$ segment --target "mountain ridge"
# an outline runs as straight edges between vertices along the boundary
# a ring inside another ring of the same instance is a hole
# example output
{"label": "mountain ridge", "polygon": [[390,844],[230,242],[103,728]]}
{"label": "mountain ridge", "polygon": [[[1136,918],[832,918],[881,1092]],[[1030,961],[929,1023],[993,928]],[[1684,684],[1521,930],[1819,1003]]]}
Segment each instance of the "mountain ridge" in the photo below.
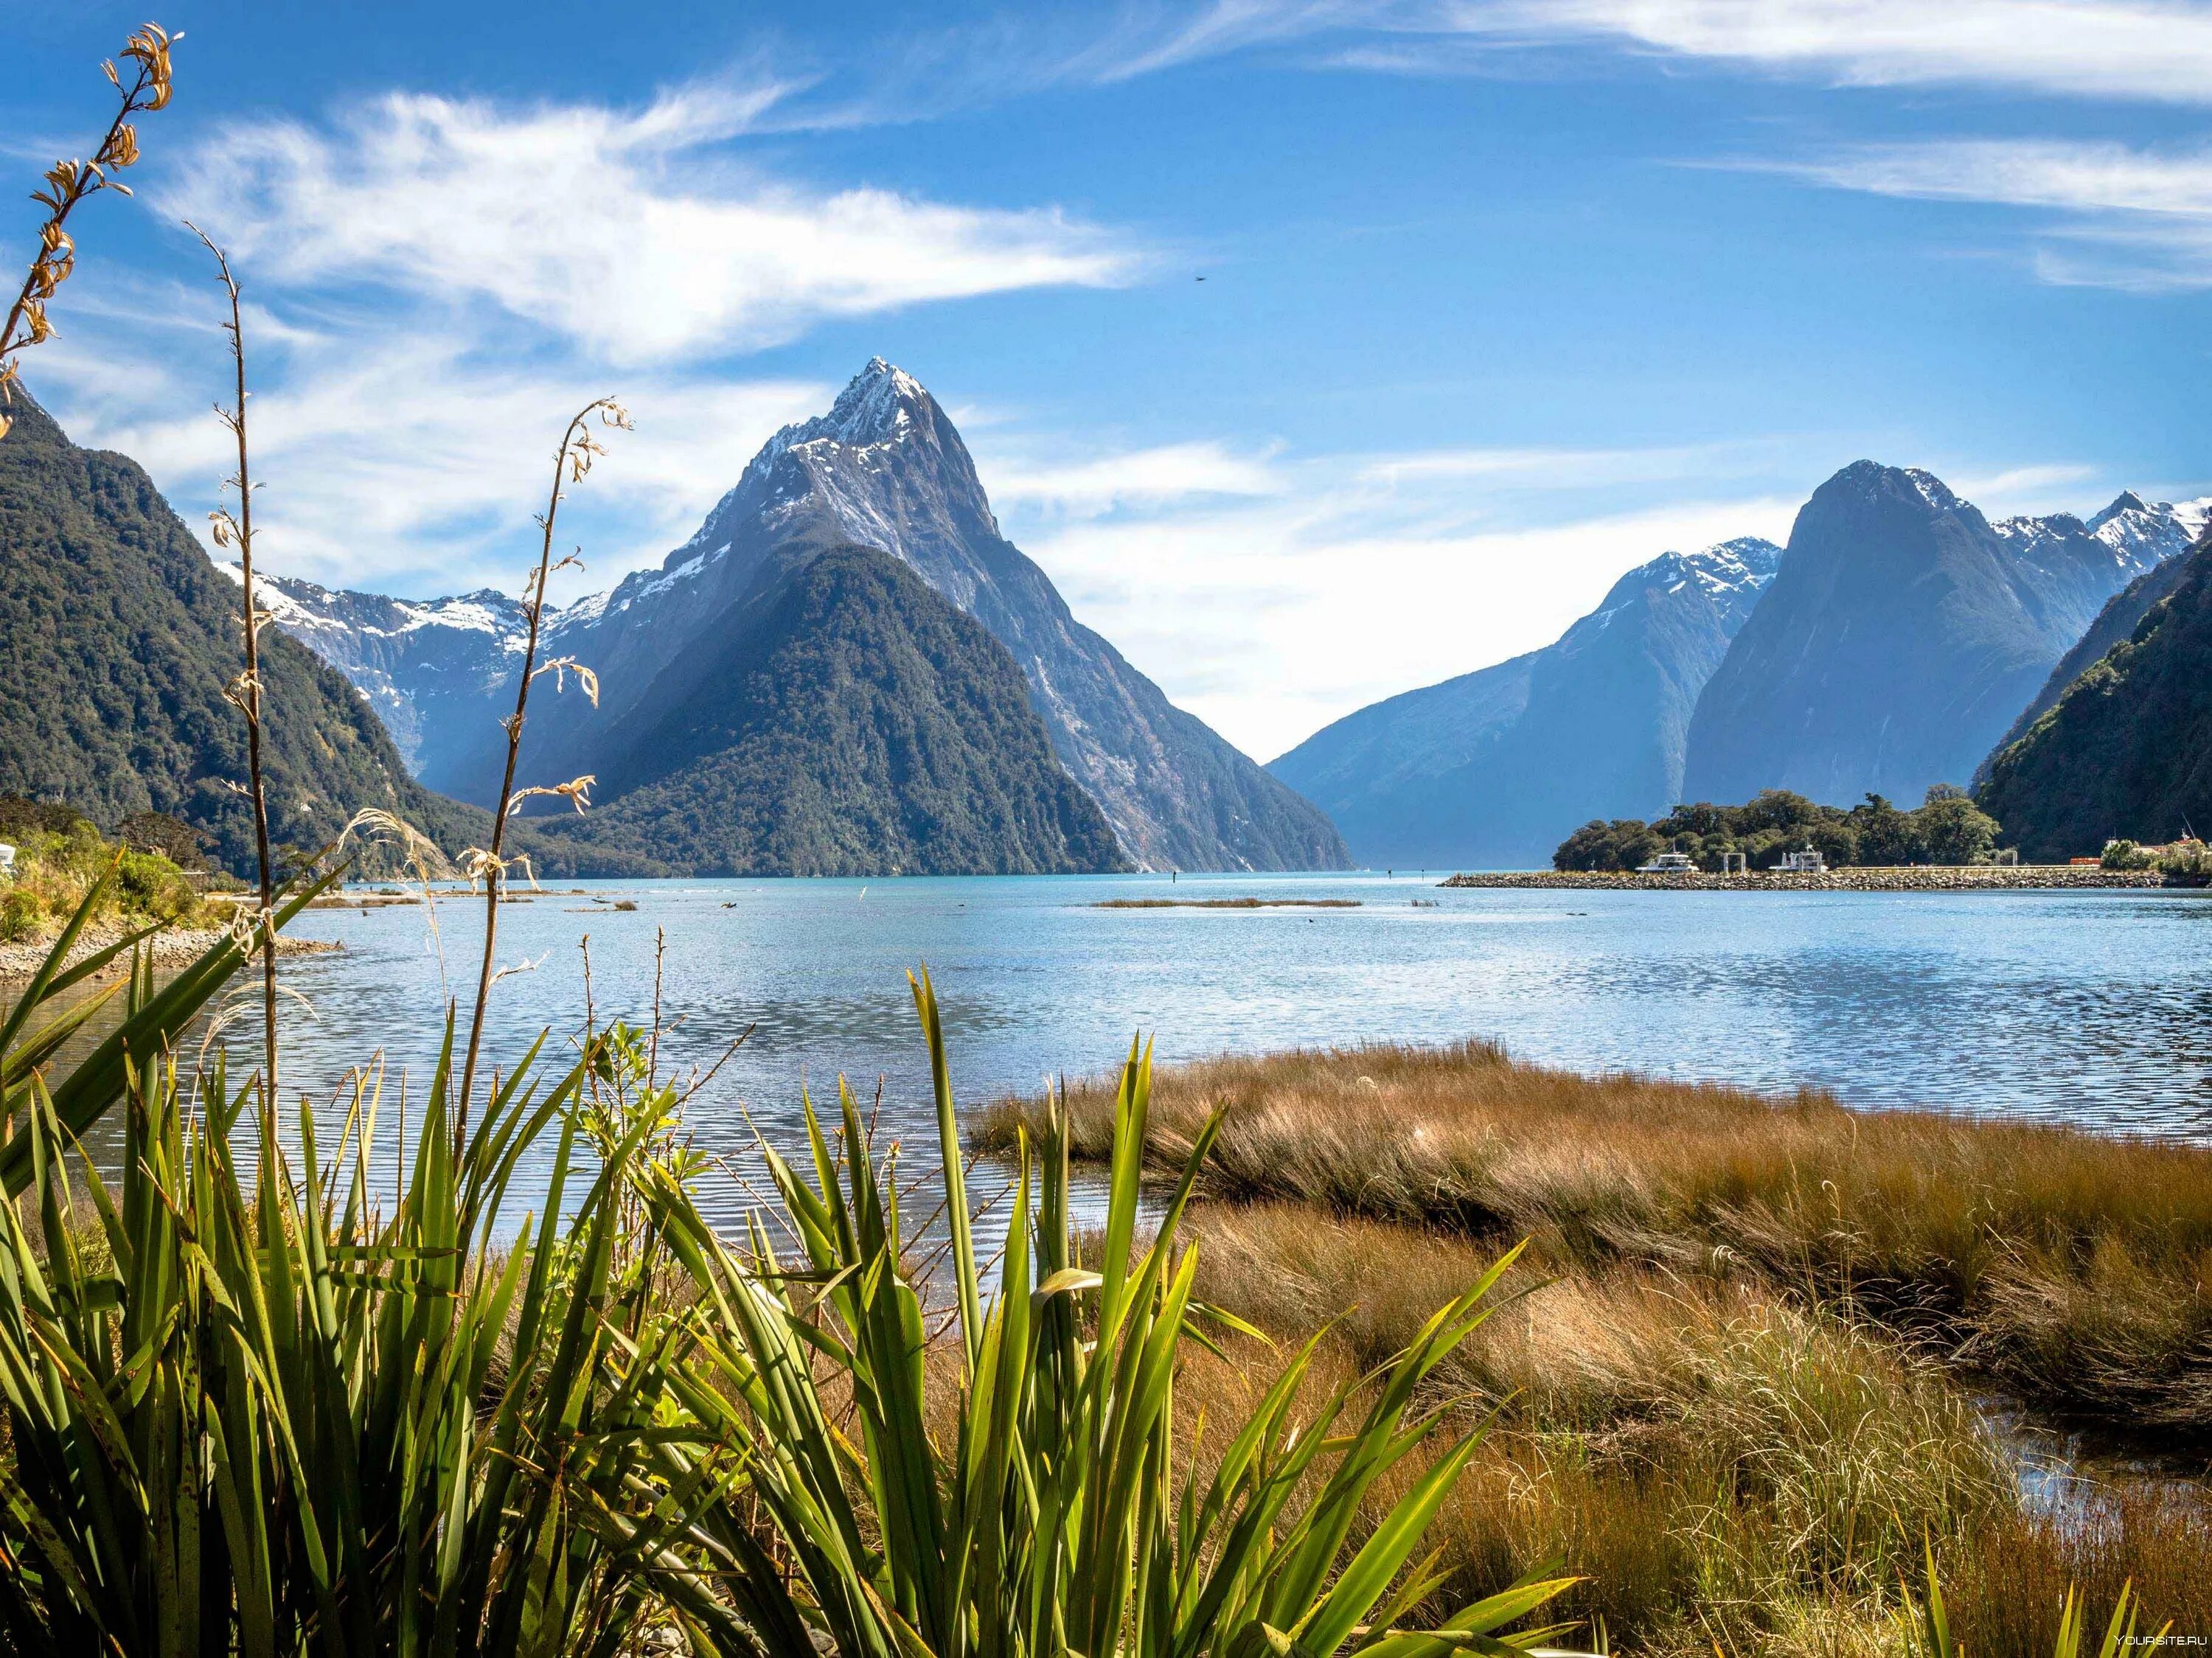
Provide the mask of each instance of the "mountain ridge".
{"label": "mountain ridge", "polygon": [[[106,824],[149,808],[185,818],[212,836],[211,855],[226,868],[244,871],[253,856],[250,807],[234,786],[246,777],[246,725],[222,693],[243,666],[238,590],[134,461],[117,452],[82,448],[21,388],[12,430],[0,442],[0,629],[9,647],[0,657],[0,791],[68,804]],[[488,833],[486,816],[434,794],[411,778],[385,727],[354,685],[307,648],[279,632],[264,636],[264,769],[274,837],[279,843],[310,847],[334,840],[356,810],[369,805],[399,813],[451,852]]]}
{"label": "mountain ridge", "polygon": [[1598,604],[1551,645],[1481,670],[1384,700],[1338,720],[1270,763],[1270,768],[1330,810],[1356,853],[1371,864],[1414,866],[1541,865],[1566,834],[1593,816],[1651,816],[1675,804],[1690,711],[1702,684],[1771,577],[1781,550],[1759,537],[1741,537],[1692,553],[1666,552],[1620,576]]}
{"label": "mountain ridge", "polygon": [[[532,752],[550,772],[617,771],[629,763],[617,733],[649,729],[690,690],[670,669],[704,633],[744,614],[796,567],[833,544],[859,544],[889,553],[991,632],[1013,655],[1062,763],[1104,813],[1131,860],[1146,867],[1273,869],[1341,867],[1348,860],[1340,838],[1322,813],[1168,699],[1103,638],[1077,622],[1044,572],[1003,537],[964,443],[934,398],[914,378],[877,357],[842,391],[829,412],[784,428],[764,445],[688,540],[653,568],[547,616],[544,651],[585,660],[600,677],[599,707],[572,698],[532,712]],[[483,793],[501,742],[482,688],[464,683],[499,663],[488,645],[447,659],[434,650],[376,671],[403,695],[428,682],[434,657],[442,695],[462,689],[439,707],[446,737],[422,741],[422,778],[467,798]],[[362,660],[374,653],[332,642],[345,620],[325,601],[313,619],[279,623],[336,659]],[[314,596],[291,587],[287,597],[315,610]],[[426,647],[440,643],[427,629],[410,637]]]}
{"label": "mountain ridge", "polygon": [[2161,843],[2212,828],[2212,542],[2203,542],[2177,561],[2168,591],[2146,608],[2132,629],[2066,686],[2047,710],[1992,756],[1978,799],[2016,840],[2023,855],[2038,860],[2095,855],[2109,837]]}
{"label": "mountain ridge", "polygon": [[2100,519],[2102,536],[2070,513],[1991,521],[1931,473],[1863,460],[1838,471],[1800,509],[1776,578],[1699,695],[1690,728],[1684,790],[1689,799],[1743,800],[1764,788],[1786,788],[1819,800],[1849,800],[1869,793],[1916,799],[1933,783],[1965,781],[2113,594],[2164,557],[2118,501]]}

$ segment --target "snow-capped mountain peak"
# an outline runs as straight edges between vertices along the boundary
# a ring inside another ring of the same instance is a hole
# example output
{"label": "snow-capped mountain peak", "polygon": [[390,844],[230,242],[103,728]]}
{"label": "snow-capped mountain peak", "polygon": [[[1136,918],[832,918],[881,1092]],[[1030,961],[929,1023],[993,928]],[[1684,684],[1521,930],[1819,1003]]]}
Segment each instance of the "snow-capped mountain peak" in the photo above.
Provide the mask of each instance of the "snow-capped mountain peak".
{"label": "snow-capped mountain peak", "polygon": [[791,449],[827,442],[863,452],[902,442],[933,428],[929,394],[915,379],[878,355],[848,383],[827,413],[781,428],[747,470],[770,465]]}
{"label": "snow-capped mountain peak", "polygon": [[2123,563],[2144,569],[2188,550],[2203,533],[2212,513],[2212,496],[2179,503],[2148,501],[2137,492],[2125,491],[2087,521],[2087,531],[2112,549]]}

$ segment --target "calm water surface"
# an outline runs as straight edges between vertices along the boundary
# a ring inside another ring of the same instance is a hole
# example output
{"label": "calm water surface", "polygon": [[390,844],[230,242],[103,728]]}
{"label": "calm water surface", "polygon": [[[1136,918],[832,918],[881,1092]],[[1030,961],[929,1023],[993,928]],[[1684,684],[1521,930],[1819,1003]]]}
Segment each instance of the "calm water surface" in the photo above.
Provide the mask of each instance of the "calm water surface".
{"label": "calm water surface", "polygon": [[[925,963],[936,978],[963,1103],[1114,1066],[1137,1031],[1165,1059],[1376,1040],[1498,1039],[1517,1056],[1585,1069],[1625,1068],[1777,1090],[1817,1084],[1861,1107],[1927,1104],[2142,1134],[2212,1140],[2212,897],[2179,891],[1784,894],[1447,890],[1422,879],[1358,877],[1183,877],[601,883],[502,909],[500,961],[536,964],[497,986],[490,1054],[511,1059],[544,1027],[564,1042],[582,1022],[586,938],[599,1016],[649,1018],[657,937],[665,939],[663,1064],[705,1068],[749,1025],[754,1033],[694,1102],[689,1124],[698,1143],[744,1164],[754,1130],[789,1140],[803,1084],[828,1093],[842,1072],[865,1096],[882,1091],[884,1130],[923,1151],[933,1139],[927,1066],[903,975]],[[451,900],[438,904],[435,940],[419,907],[310,913],[293,931],[343,942],[343,954],[287,961],[283,974],[317,1014],[285,1014],[289,1084],[326,1091],[379,1048],[394,1073],[426,1074],[447,986],[472,986],[481,908]],[[1314,910],[1098,909],[1102,899],[1242,897],[1359,899],[1359,908]],[[240,1026],[230,1039],[258,1049],[258,1031]],[[743,1204],[734,1182],[717,1206]]]}

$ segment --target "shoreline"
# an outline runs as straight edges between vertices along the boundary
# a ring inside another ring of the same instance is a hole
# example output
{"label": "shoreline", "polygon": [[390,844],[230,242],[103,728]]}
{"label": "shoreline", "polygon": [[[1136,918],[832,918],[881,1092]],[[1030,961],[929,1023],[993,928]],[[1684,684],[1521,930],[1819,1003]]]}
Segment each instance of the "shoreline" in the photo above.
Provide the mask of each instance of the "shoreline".
{"label": "shoreline", "polygon": [[1593,890],[1711,891],[1955,891],[2164,888],[2172,884],[2158,871],[2118,871],[2077,865],[1968,865],[1845,868],[1814,874],[1759,870],[1743,873],[1525,871],[1457,873],[1437,884],[1446,889]]}
{"label": "shoreline", "polygon": [[[188,964],[223,936],[222,929],[170,929],[145,940],[157,968],[177,968]],[[54,941],[49,938],[0,944],[0,984],[15,985],[29,980],[43,963]],[[110,923],[88,926],[65,960],[64,966],[72,966],[123,937],[130,929]],[[344,950],[343,942],[279,937],[278,955],[284,956],[327,953]],[[102,978],[126,970],[128,957],[119,957],[95,978]]]}

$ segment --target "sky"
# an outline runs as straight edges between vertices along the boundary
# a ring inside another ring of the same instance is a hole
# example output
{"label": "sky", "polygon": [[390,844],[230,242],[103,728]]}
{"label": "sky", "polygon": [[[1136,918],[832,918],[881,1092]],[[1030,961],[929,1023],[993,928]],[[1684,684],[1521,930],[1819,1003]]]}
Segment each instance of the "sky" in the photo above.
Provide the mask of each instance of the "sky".
{"label": "sky", "polygon": [[[1181,702],[1261,760],[1363,704],[1546,644],[1638,562],[1745,533],[1784,539],[1797,505],[1856,459],[1929,467],[1990,514],[2098,508],[2124,487],[2172,500],[2212,492],[2202,408],[2212,292],[2212,5],[2116,0],[1230,0],[1210,5],[731,7],[191,2],[159,20],[182,31],[173,105],[142,122],[134,197],[95,199],[73,222],[82,257],[23,376],[77,440],[134,455],[195,525],[216,502],[227,437],[210,411],[227,375],[212,271],[185,217],[228,248],[246,292],[261,564],[290,575],[416,598],[522,581],[559,432],[574,407],[612,393],[636,420],[562,510],[584,562],[556,599],[603,587],[680,545],[777,425],[817,411],[876,354],[929,386],[964,434],[1006,532],[1048,572],[1074,610]],[[13,70],[0,89],[0,172],[21,181],[0,216],[0,258],[27,258],[38,173],[91,147],[112,96],[99,70],[146,7],[3,0]]]}

